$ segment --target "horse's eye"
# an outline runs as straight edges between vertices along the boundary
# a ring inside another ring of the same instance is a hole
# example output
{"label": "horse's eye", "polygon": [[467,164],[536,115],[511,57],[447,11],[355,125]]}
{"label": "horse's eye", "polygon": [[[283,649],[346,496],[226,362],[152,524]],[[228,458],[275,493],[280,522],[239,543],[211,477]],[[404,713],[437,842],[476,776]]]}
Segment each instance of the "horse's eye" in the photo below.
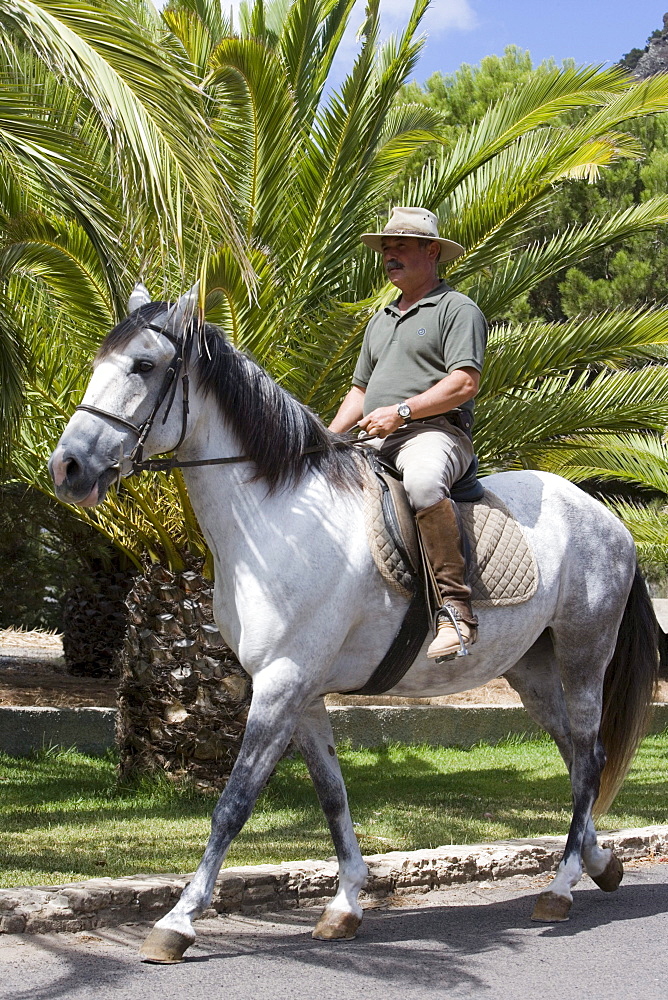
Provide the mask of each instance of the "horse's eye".
{"label": "horse's eye", "polygon": [[144,360],[142,361],[138,361],[135,366],[135,371],[142,373],[147,373],[151,371],[154,367],[153,363],[149,361]]}

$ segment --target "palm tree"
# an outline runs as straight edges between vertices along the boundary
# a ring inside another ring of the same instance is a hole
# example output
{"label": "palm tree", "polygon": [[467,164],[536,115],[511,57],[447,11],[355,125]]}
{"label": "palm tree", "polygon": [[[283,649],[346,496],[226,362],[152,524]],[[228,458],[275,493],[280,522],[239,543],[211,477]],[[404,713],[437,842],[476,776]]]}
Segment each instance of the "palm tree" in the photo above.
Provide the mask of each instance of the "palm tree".
{"label": "palm tree", "polygon": [[[441,151],[407,185],[404,204],[424,204],[438,213],[442,230],[468,249],[445,273],[448,280],[477,299],[495,325],[478,413],[478,448],[485,469],[546,465],[566,449],[595,447],[594,437],[662,427],[666,421],[668,370],[664,363],[668,322],[663,310],[609,315],[557,324],[503,322],[513,301],[536,282],[639,229],[650,230],[668,220],[668,198],[661,196],[593,224],[538,238],[538,222],[556,187],[640,152],[622,123],[668,109],[668,80],[660,76],[637,85],[618,70],[550,69],[519,85],[455,138],[436,110],[396,99],[420,53],[417,31],[429,0],[416,0],[402,34],[380,45],[378,0],[369,0],[358,53],[345,79],[335,88],[328,82],[354,0],[278,0],[242,5],[240,26],[233,28],[216,0],[176,0],[160,15],[143,2],[100,1],[93,16],[86,5],[0,0],[0,21],[14,50],[5,70],[21,97],[24,119],[35,118],[49,143],[68,113],[85,152],[81,195],[55,183],[21,148],[7,160],[19,181],[29,176],[25,206],[4,216],[0,263],[5,299],[30,362],[25,379],[25,417],[13,459],[14,475],[47,490],[45,459],[87,378],[88,359],[101,336],[121,315],[120,302],[139,275],[155,294],[173,295],[199,275],[205,284],[207,313],[239,348],[252,352],[284,386],[327,418],[346,392],[367,317],[393,294],[373,253],[360,249],[358,234],[385,217],[387,195],[411,156],[427,142]],[[95,514],[82,513],[143,571],[130,602],[132,620],[121,695],[124,765],[192,772],[198,780],[220,780],[233,756],[248,698],[248,684],[207,617],[211,586],[200,572],[207,554],[178,474],[127,483]],[[32,80],[50,81],[37,101]],[[60,162],[78,178],[65,148]],[[561,123],[576,110],[577,124]]]}

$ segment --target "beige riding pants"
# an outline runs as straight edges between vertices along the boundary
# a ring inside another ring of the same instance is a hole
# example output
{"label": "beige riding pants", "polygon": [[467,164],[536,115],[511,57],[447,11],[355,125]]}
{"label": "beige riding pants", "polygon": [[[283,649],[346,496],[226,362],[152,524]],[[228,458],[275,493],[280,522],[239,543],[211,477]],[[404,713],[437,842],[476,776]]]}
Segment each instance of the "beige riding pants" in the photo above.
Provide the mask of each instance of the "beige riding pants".
{"label": "beige riding pants", "polygon": [[448,421],[445,417],[439,416],[423,421],[412,422],[382,439],[370,439],[368,443],[375,447],[383,458],[392,464],[401,475],[410,502],[414,510],[418,511],[430,506],[449,496],[452,485],[464,475],[474,457],[473,445],[466,433]]}

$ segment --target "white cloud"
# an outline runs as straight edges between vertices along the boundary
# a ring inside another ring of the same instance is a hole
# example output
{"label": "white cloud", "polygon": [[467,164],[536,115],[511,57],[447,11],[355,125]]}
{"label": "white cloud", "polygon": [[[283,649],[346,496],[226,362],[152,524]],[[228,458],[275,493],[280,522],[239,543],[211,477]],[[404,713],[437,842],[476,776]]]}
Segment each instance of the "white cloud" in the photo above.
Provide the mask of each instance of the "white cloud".
{"label": "white cloud", "polygon": [[[421,27],[431,35],[436,35],[447,31],[456,30],[466,31],[471,30],[477,26],[477,17],[469,0],[433,0],[425,16]],[[413,5],[409,0],[381,0],[381,21],[385,30],[393,31],[403,26],[407,20]],[[360,12],[363,12],[363,3],[359,3]]]}
{"label": "white cloud", "polygon": [[[469,0],[433,0],[420,26],[432,36],[453,30],[466,31],[474,29],[478,23],[477,16]],[[388,35],[404,26],[413,7],[411,0],[381,0],[381,22],[383,35]],[[358,0],[351,17],[349,31],[353,39],[364,18],[365,0]],[[241,0],[223,0],[222,5],[224,11],[233,11],[235,18]]]}

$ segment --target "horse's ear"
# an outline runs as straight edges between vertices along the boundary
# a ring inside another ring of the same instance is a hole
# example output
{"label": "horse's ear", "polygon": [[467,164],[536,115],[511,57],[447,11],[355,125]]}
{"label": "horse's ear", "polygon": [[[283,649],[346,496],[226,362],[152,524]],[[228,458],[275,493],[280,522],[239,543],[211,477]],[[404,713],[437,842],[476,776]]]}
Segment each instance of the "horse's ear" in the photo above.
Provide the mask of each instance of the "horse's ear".
{"label": "horse's ear", "polygon": [[180,329],[183,324],[191,320],[198,308],[200,285],[199,281],[180,297],[170,311],[169,320],[169,325],[173,328]]}
{"label": "horse's ear", "polygon": [[139,282],[135,286],[128,300],[128,315],[145,305],[148,305],[151,301],[150,293],[143,283]]}

